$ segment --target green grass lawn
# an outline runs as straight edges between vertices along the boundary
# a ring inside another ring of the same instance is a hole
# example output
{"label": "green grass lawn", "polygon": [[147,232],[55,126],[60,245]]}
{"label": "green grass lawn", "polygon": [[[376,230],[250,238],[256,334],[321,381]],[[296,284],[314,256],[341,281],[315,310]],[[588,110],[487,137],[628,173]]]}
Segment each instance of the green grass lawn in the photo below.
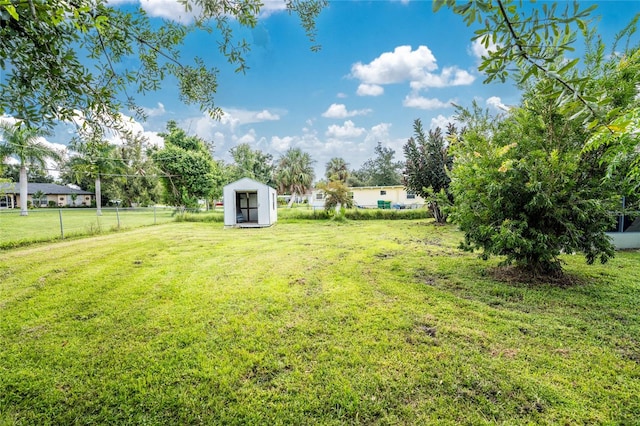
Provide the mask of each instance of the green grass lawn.
{"label": "green grass lawn", "polygon": [[[51,208],[30,209],[27,216],[20,216],[20,209],[12,209],[0,210],[0,248],[4,248],[41,241],[50,241],[55,239],[74,237],[82,235],[90,235],[113,231],[168,222],[174,219],[174,208],[149,208],[125,209],[102,208],[102,216],[96,216],[96,209],[80,208],[67,208],[63,209]],[[62,230],[60,222],[60,216],[62,216]]]}
{"label": "green grass lawn", "polygon": [[640,410],[640,252],[621,252],[610,264],[587,267],[580,256],[565,256],[567,272],[576,275],[576,285],[564,288],[542,284],[534,286],[496,281],[492,272],[496,262],[484,262],[455,248],[461,237],[453,228],[436,226],[427,220],[398,221],[294,222],[263,229],[224,229],[221,223],[172,223],[85,238],[1,251],[0,255],[0,424],[512,424],[638,424]]}

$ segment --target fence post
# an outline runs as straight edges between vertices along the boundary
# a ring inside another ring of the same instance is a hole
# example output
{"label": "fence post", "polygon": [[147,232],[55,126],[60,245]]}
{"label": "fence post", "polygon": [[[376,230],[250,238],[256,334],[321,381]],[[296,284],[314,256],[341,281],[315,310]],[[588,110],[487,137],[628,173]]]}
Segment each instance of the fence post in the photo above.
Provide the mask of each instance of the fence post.
{"label": "fence post", "polygon": [[120,225],[119,210],[117,206],[116,207],[117,224],[118,231],[120,229]]}
{"label": "fence post", "polygon": [[621,200],[621,204],[622,210],[618,217],[618,232],[624,232],[624,222],[625,216],[624,216],[626,204],[626,198],[623,196]]}
{"label": "fence post", "polygon": [[59,218],[61,234],[61,239],[64,239],[64,231],[63,226],[62,213],[62,209],[59,209]]}
{"label": "fence post", "polygon": [[154,225],[158,224],[157,223],[156,216],[156,206],[155,204],[153,208],[154,218]]}

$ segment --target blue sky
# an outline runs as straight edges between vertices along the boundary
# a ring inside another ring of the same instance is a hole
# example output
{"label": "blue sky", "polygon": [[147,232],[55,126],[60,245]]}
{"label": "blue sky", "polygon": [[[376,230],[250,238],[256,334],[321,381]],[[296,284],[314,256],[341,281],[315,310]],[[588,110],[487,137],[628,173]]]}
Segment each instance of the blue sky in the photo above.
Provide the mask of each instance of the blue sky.
{"label": "blue sky", "polygon": [[426,126],[446,123],[453,112],[451,101],[467,105],[476,97],[482,104],[517,103],[518,95],[511,85],[484,85],[477,71],[478,57],[470,40],[472,31],[446,9],[434,15],[430,1],[401,2],[397,1],[340,1],[331,3],[321,14],[317,23],[317,41],[323,48],[318,52],[313,52],[296,16],[281,12],[270,13],[255,29],[242,32],[253,45],[247,58],[249,69],[245,74],[233,73],[233,67],[224,63],[206,36],[198,35],[190,38],[184,52],[187,56],[192,52],[218,61],[220,70],[217,103],[226,113],[219,123],[210,119],[195,107],[186,107],[177,103],[175,89],[171,87],[144,99],[143,104],[152,114],[143,126],[148,131],[160,131],[168,119],[177,120],[185,129],[215,143],[215,156],[229,161],[228,150],[240,142],[247,142],[277,158],[290,147],[299,147],[310,154],[315,161],[317,177],[322,177],[326,163],[333,157],[343,157],[354,169],[373,156],[377,142],[394,149],[398,160],[402,159],[402,146],[411,135],[413,119],[421,118]]}
{"label": "blue sky", "polygon": [[[164,129],[168,120],[175,120],[188,131],[214,143],[215,157],[230,162],[229,150],[243,141],[277,158],[290,147],[300,147],[314,158],[317,179],[323,176],[326,163],[333,157],[343,157],[354,169],[373,156],[377,141],[395,150],[397,160],[403,159],[402,146],[411,135],[413,121],[419,117],[427,128],[448,123],[454,111],[451,101],[467,107],[474,99],[497,112],[501,106],[519,103],[519,95],[512,83],[486,85],[477,69],[482,49],[470,42],[474,31],[446,9],[433,14],[431,1],[333,1],[321,14],[317,21],[317,41],[323,48],[314,54],[296,16],[282,11],[282,1],[265,1],[266,14],[255,29],[239,31],[253,46],[246,59],[249,67],[245,74],[237,74],[218,52],[216,35],[192,34],[183,49],[184,57],[198,55],[220,69],[217,103],[225,113],[220,121],[213,120],[195,106],[186,106],[180,102],[174,80],[166,80],[161,91],[138,97],[138,103],[147,109],[149,116],[146,122],[133,125],[152,139]],[[608,39],[640,10],[640,1],[600,1],[596,14],[602,14],[598,31]],[[111,0],[111,4],[126,7],[143,6],[151,16],[189,21],[189,17],[175,0]],[[54,142],[65,143],[65,135],[59,135]]]}

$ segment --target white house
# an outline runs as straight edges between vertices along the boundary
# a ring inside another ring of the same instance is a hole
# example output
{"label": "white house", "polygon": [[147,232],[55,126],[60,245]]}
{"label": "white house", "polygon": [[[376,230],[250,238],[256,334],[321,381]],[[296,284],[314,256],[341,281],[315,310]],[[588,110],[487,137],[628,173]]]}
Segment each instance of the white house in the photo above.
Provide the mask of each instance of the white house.
{"label": "white house", "polygon": [[[424,206],[425,200],[417,194],[407,191],[405,187],[401,185],[391,185],[389,186],[351,187],[347,188],[352,198],[354,206],[365,208],[414,208]],[[324,208],[324,193],[320,190],[314,190],[312,196],[312,204],[314,208]]]}
{"label": "white house", "polygon": [[273,225],[277,220],[277,193],[275,189],[267,185],[248,178],[243,178],[227,185],[223,189],[224,213],[224,223],[225,227],[265,227]]}

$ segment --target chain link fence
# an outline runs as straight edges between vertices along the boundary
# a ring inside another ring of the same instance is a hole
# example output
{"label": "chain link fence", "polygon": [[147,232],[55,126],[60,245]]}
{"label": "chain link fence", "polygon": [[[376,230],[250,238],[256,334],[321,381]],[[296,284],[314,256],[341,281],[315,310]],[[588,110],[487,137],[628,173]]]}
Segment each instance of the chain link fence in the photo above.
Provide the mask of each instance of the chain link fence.
{"label": "chain link fence", "polygon": [[102,208],[99,216],[95,208],[42,208],[30,209],[27,216],[20,216],[20,209],[0,209],[0,248],[16,246],[31,242],[46,241],[84,235],[92,235],[129,228],[155,225],[172,221],[178,212],[175,208],[158,206],[145,208]]}

